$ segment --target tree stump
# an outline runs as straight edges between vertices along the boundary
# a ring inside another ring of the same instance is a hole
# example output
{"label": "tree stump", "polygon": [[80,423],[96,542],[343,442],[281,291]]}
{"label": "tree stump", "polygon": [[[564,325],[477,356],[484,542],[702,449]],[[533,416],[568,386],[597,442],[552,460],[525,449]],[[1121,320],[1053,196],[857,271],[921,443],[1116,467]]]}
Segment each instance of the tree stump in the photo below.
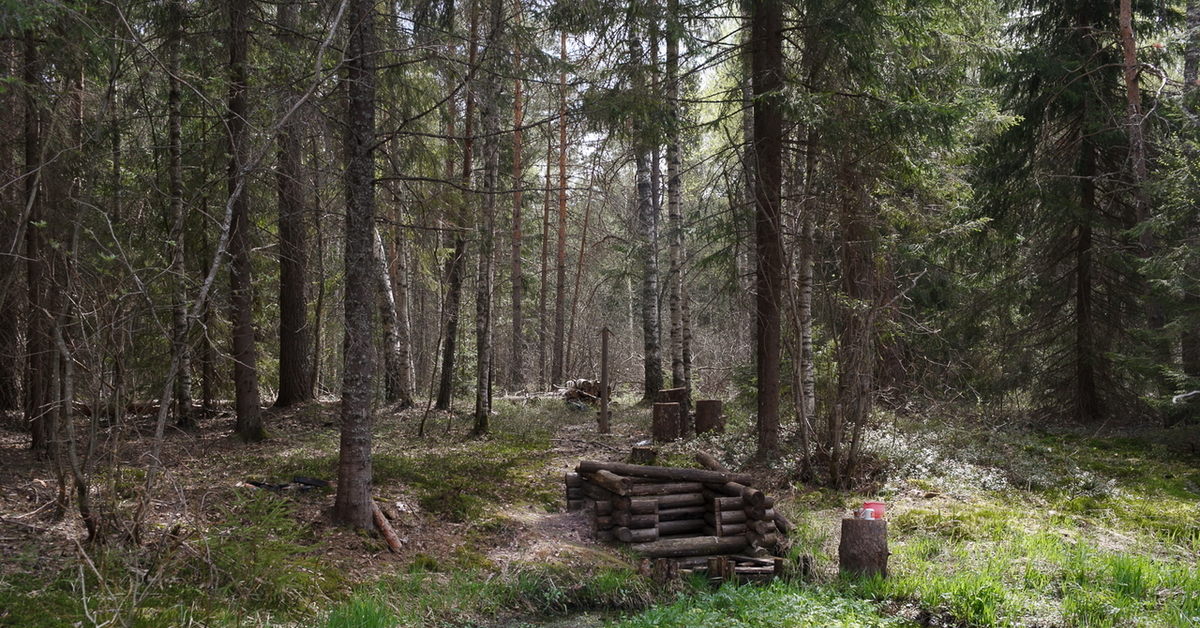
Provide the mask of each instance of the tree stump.
{"label": "tree stump", "polygon": [[679,412],[677,416],[678,426],[677,437],[681,438],[686,437],[692,433],[689,417],[689,410],[687,392],[687,388],[673,388],[669,389],[664,389],[659,391],[656,399],[657,403],[674,403],[679,405]]}
{"label": "tree stump", "polygon": [[656,448],[645,446],[634,446],[631,451],[630,460],[631,464],[648,465],[652,465],[656,463],[658,453]]}
{"label": "tree stump", "polygon": [[679,426],[679,414],[680,404],[672,402],[665,403],[655,403],[653,407],[652,434],[655,442],[670,442],[680,437]]}
{"label": "tree stump", "polygon": [[703,434],[712,431],[719,433],[724,433],[725,429],[724,418],[722,412],[722,402],[719,400],[697,400],[696,405],[695,430],[697,435]]}
{"label": "tree stump", "polygon": [[889,553],[887,543],[887,522],[883,520],[872,520],[848,518],[842,520],[839,548],[839,568],[844,573],[862,576],[878,575],[886,577]]}

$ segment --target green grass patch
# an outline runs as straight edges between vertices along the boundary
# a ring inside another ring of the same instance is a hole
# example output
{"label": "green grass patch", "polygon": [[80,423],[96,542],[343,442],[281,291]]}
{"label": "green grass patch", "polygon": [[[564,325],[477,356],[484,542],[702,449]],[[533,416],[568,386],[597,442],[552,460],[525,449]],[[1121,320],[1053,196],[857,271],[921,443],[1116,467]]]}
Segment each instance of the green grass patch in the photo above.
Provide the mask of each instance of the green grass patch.
{"label": "green grass patch", "polygon": [[614,628],[749,628],[753,627],[774,628],[780,626],[799,627],[896,627],[917,625],[901,618],[885,615],[873,603],[844,595],[833,589],[822,587],[808,587],[781,581],[765,586],[747,586],[725,585],[715,591],[696,589],[668,604],[658,606],[614,623]]}

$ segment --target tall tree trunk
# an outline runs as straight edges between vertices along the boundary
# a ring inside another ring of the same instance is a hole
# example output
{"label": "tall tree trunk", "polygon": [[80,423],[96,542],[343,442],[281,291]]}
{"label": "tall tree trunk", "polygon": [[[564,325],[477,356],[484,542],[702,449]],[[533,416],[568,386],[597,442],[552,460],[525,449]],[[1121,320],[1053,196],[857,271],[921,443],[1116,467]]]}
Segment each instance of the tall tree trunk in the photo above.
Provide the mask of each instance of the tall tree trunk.
{"label": "tall tree trunk", "polygon": [[[1130,158],[1132,165],[1135,218],[1141,229],[1138,239],[1138,254],[1144,261],[1153,258],[1156,247],[1154,230],[1146,224],[1150,217],[1150,203],[1144,186],[1149,181],[1144,134],[1144,118],[1140,88],[1140,67],[1137,60],[1136,43],[1133,30],[1132,0],[1119,0],[1119,38],[1123,55],[1123,74],[1126,90],[1127,118]],[[1146,296],[1144,305],[1148,327],[1151,333],[1150,345],[1158,374],[1154,379],[1161,392],[1170,389],[1164,374],[1171,364],[1170,345],[1161,334],[1166,322],[1165,310],[1158,296],[1151,291]]]}
{"label": "tall tree trunk", "polygon": [[[443,347],[442,365],[436,405],[439,410],[449,411],[452,405],[455,359],[462,290],[462,278],[466,254],[466,240],[461,230],[463,224],[456,224],[455,236],[452,257],[447,261],[446,332]],[[464,111],[464,116],[462,188],[464,192],[464,207],[458,207],[460,222],[466,211],[465,195],[470,194],[473,171],[472,155],[474,139],[474,115],[475,103],[473,89],[474,76],[476,68],[479,12],[478,3],[482,0],[472,0],[470,11],[470,26],[467,89]]]}
{"label": "tall tree trunk", "polygon": [[559,128],[558,165],[559,171],[558,194],[558,232],[556,266],[557,281],[556,286],[551,376],[551,384],[561,384],[564,380],[564,354],[566,275],[566,230],[567,208],[567,176],[566,172],[567,156],[566,69],[567,58],[566,31],[560,33],[560,58],[562,65],[559,77]]}
{"label": "tall tree trunk", "polygon": [[181,99],[179,73],[179,49],[182,44],[184,11],[182,3],[174,1],[169,4],[170,31],[168,44],[168,179],[169,209],[171,228],[170,275],[173,288],[172,309],[172,351],[179,355],[179,368],[175,382],[174,409],[177,426],[188,429],[195,427],[195,419],[192,414],[191,381],[191,364],[187,330],[187,274],[185,262],[186,216],[183,202],[181,117]]}
{"label": "tall tree trunk", "polygon": [[42,162],[41,111],[36,98],[41,79],[41,66],[34,32],[26,31],[24,38],[24,77],[25,88],[24,135],[25,205],[26,209],[25,240],[26,274],[27,286],[25,374],[24,379],[24,417],[31,430],[31,448],[39,458],[47,458],[51,448],[51,399],[53,391],[48,382],[52,378],[53,362],[50,356],[47,338],[45,268],[43,257],[44,230],[38,226],[43,220],[40,186]]}
{"label": "tall tree trunk", "polygon": [[798,417],[803,425],[811,428],[815,423],[815,366],[813,348],[813,307],[815,228],[816,199],[814,186],[817,158],[817,133],[810,130],[807,136],[803,190],[804,197],[801,209],[801,226],[798,268],[798,308],[800,347],[799,365],[801,392]]}
{"label": "tall tree trunk", "polygon": [[547,142],[546,163],[541,245],[538,314],[538,322],[539,326],[538,337],[539,384],[542,389],[547,389],[549,385],[547,355],[548,334],[547,307],[549,284],[548,278],[549,266],[549,233],[551,202],[551,178],[553,146],[553,132],[547,132]]}
{"label": "tall tree trunk", "polygon": [[[520,77],[522,70],[522,54],[519,41],[514,46],[513,72],[517,77],[514,81],[513,106],[513,145],[512,168],[513,190],[511,261],[512,340],[511,361],[509,368],[509,385],[515,392],[525,388],[524,353],[525,344],[523,310],[522,231],[522,200],[524,183],[523,174],[523,126],[524,122],[523,83]],[[517,28],[521,28],[523,16],[522,0],[514,0]]]}
{"label": "tall tree trunk", "polygon": [[1094,145],[1089,136],[1081,129],[1081,143],[1078,170],[1080,193],[1080,216],[1077,223],[1075,301],[1075,333],[1074,414],[1076,421],[1091,422],[1101,418],[1096,378],[1097,355],[1094,331],[1093,308],[1092,248],[1093,242],[1092,222],[1097,214],[1095,178],[1097,174],[1096,153]]}
{"label": "tall tree trunk", "polygon": [[[21,405],[19,394],[19,365],[21,361],[18,332],[20,301],[14,288],[19,271],[18,257],[3,253],[16,252],[11,236],[0,236],[0,311],[8,313],[0,318],[0,412],[18,409]],[[13,114],[21,110],[17,89],[10,89],[5,92],[0,103],[10,114],[1,122],[4,135],[0,141],[0,177],[5,181],[15,181],[20,175],[21,160],[18,156],[18,148],[21,144],[21,120]],[[6,210],[0,216],[0,227],[4,234],[17,234],[23,205],[19,186],[9,185],[0,200]],[[20,57],[17,38],[0,41],[0,52],[3,56],[5,76],[20,76]]]}
{"label": "tall tree trunk", "polygon": [[[849,488],[857,462],[862,432],[872,406],[872,377],[875,361],[873,324],[876,307],[876,301],[872,226],[867,214],[871,201],[861,174],[854,171],[854,165],[842,163],[840,175],[842,192],[841,209],[841,264],[842,288],[846,304],[842,309],[842,321],[838,346],[838,368],[837,429],[832,435],[832,453],[830,463],[831,483],[838,488]],[[849,449],[843,458],[844,429],[851,429]]]}
{"label": "tall tree trunk", "polygon": [[477,435],[487,434],[490,427],[491,400],[492,336],[492,294],[494,267],[495,216],[499,190],[499,139],[500,89],[498,77],[503,18],[503,0],[490,0],[488,39],[484,57],[486,72],[483,87],[481,119],[484,130],[484,170],[482,214],[478,223],[480,245],[476,286],[476,391],[473,433]]}
{"label": "tall tree trunk", "polygon": [[349,33],[346,62],[348,82],[346,157],[345,280],[343,376],[340,451],[334,518],[339,522],[365,529],[374,529],[371,495],[372,471],[371,449],[372,401],[372,380],[375,363],[372,305],[375,298],[373,272],[373,240],[375,212],[374,187],[375,101],[375,61],[374,2],[370,0],[350,0],[348,7]]}
{"label": "tall tree trunk", "polygon": [[[280,128],[277,137],[277,179],[280,274],[279,285],[279,391],[274,406],[283,407],[313,399],[312,373],[309,363],[311,352],[311,327],[308,323],[307,274],[308,255],[306,212],[302,183],[302,123],[299,116],[291,115]],[[284,49],[293,55],[299,54],[299,42],[294,34],[298,17],[299,3],[288,0],[278,7],[278,28]],[[292,108],[299,95],[288,89],[281,97],[279,110],[284,113]]]}
{"label": "tall tree trunk", "polygon": [[[661,358],[657,249],[658,243],[656,208],[653,197],[653,188],[651,159],[644,136],[648,129],[634,128],[636,209],[637,249],[642,272],[642,286],[640,298],[643,345],[643,369],[644,391],[643,402],[653,402],[663,385]],[[647,89],[645,71],[643,67],[641,39],[635,27],[631,24],[629,28],[629,41],[630,63],[635,64],[634,77],[634,89],[642,93]]]}
{"label": "tall tree trunk", "polygon": [[412,406],[412,391],[405,379],[405,363],[407,359],[401,341],[401,321],[389,270],[390,266],[382,236],[376,226],[373,230],[374,244],[374,253],[380,314],[383,328],[385,400],[389,403],[399,404],[402,409]]}
{"label": "tall tree trunk", "polygon": [[[1200,294],[1194,289],[1184,297],[1187,308],[1194,313],[1189,319],[1185,319],[1180,337],[1182,364],[1184,373],[1193,378],[1200,378]],[[1200,0],[1188,0],[1186,21],[1188,35],[1185,47],[1184,82],[1185,93],[1191,94],[1200,84]],[[1199,209],[1193,213],[1192,225],[1193,231],[1200,234],[1200,219],[1195,215],[1200,213]]]}
{"label": "tall tree trunk", "polygon": [[666,51],[666,90],[671,119],[667,144],[667,186],[669,265],[670,350],[672,374],[672,386],[690,388],[685,367],[683,319],[683,230],[680,169],[681,153],[679,130],[679,43],[678,0],[668,0],[668,21]]}
{"label": "tall tree trunk", "polygon": [[1186,24],[1187,38],[1185,46],[1184,76],[1185,90],[1189,92],[1197,87],[1200,87],[1200,0],[1188,0],[1186,7]]}
{"label": "tall tree trunk", "polygon": [[229,0],[229,65],[230,79],[227,124],[230,147],[228,175],[228,190],[233,206],[233,217],[229,242],[232,319],[232,357],[233,361],[237,434],[248,443],[265,439],[262,421],[258,386],[257,359],[253,321],[253,294],[250,234],[252,227],[247,171],[249,163],[247,76],[248,30],[249,14],[255,3],[238,0]]}
{"label": "tall tree trunk", "polygon": [[780,383],[780,299],[783,266],[780,217],[782,170],[782,110],[781,93],[784,73],[782,47],[782,4],[780,0],[754,0],[752,22],[751,69],[754,98],[754,119],[756,270],[756,370],[758,385],[758,449],[761,456],[769,456],[778,451]]}

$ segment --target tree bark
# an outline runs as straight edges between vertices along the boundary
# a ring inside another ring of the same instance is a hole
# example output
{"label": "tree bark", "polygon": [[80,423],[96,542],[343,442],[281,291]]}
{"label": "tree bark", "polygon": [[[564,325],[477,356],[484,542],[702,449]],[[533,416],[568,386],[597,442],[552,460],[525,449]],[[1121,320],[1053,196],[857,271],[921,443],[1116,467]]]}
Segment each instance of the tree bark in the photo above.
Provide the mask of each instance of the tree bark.
{"label": "tree bark", "polygon": [[1186,27],[1187,37],[1184,55],[1184,88],[1187,93],[1200,86],[1200,0],[1188,0],[1186,7]]}
{"label": "tree bark", "polygon": [[[523,126],[524,122],[523,83],[520,77],[522,70],[522,51],[518,41],[514,46],[513,73],[518,77],[514,81],[513,104],[513,137],[512,156],[513,202],[511,224],[511,274],[512,338],[511,361],[509,367],[509,385],[515,392],[525,388],[524,357],[525,341],[523,311],[522,228],[522,204],[524,183],[523,172]],[[514,0],[517,29],[521,28],[523,15],[522,0]]]}
{"label": "tree bark", "polygon": [[1096,216],[1096,182],[1097,168],[1094,144],[1085,130],[1080,129],[1080,154],[1078,170],[1080,193],[1080,215],[1077,225],[1075,288],[1075,361],[1074,418],[1080,422],[1098,421],[1101,417],[1096,378],[1096,368],[1097,354],[1094,333],[1093,305],[1092,252],[1093,241],[1092,222]]}
{"label": "tree bark", "polygon": [[770,456],[778,450],[780,380],[780,301],[782,266],[780,207],[782,169],[782,125],[781,92],[784,73],[782,47],[782,3],[778,0],[754,0],[753,5],[752,25],[751,68],[754,97],[755,212],[756,248],[756,370],[758,381],[757,418],[758,448],[761,456]]}
{"label": "tree bark", "polygon": [[889,554],[887,543],[887,522],[882,520],[842,519],[839,548],[839,568],[843,572],[858,576],[887,576],[888,572],[887,566]]}
{"label": "tree bark", "polygon": [[179,73],[179,49],[182,44],[184,11],[182,3],[173,0],[168,6],[170,23],[168,41],[168,182],[170,233],[170,263],[169,272],[172,284],[172,350],[180,356],[179,370],[176,377],[173,407],[177,426],[186,429],[195,428],[195,419],[192,413],[190,352],[187,334],[188,326],[186,318],[188,281],[185,262],[186,214],[183,201],[181,117],[181,99]]}
{"label": "tree bark", "polygon": [[547,315],[547,306],[549,286],[548,276],[549,268],[549,232],[551,205],[551,177],[553,146],[553,132],[547,132],[547,143],[544,200],[543,208],[540,267],[538,313],[538,371],[539,383],[542,389],[547,389],[549,385],[547,355],[548,334]]}
{"label": "tree bark", "polygon": [[482,215],[478,223],[480,245],[476,286],[476,389],[473,433],[478,436],[488,433],[490,426],[491,402],[492,333],[492,298],[496,207],[499,195],[499,141],[500,87],[496,76],[499,70],[498,61],[503,19],[503,0],[491,0],[489,14],[489,31],[484,62],[487,71],[484,79],[481,117],[484,129],[484,170]]}
{"label": "tree bark", "polygon": [[[15,410],[21,406],[19,391],[19,367],[22,358],[19,345],[18,324],[21,304],[15,288],[19,270],[18,257],[0,254],[0,310],[9,314],[0,317],[0,411]],[[0,175],[6,181],[14,181],[21,173],[21,160],[18,153],[21,142],[21,119],[15,113],[21,111],[19,89],[6,90],[0,103],[10,114],[3,121],[4,136],[0,141]],[[20,186],[11,185],[0,199],[7,211],[0,216],[0,228],[7,234],[16,234],[24,205]],[[0,43],[6,76],[21,76],[18,40],[14,38]],[[0,253],[10,249],[14,254],[18,243],[5,236],[0,242]]]}
{"label": "tree bark", "polygon": [[391,280],[387,256],[382,237],[376,226],[373,230],[375,264],[380,314],[383,326],[385,401],[389,403],[398,404],[401,409],[412,407],[412,390],[408,385],[405,375],[407,358],[401,342],[401,320]]}
{"label": "tree bark", "polygon": [[[436,404],[438,410],[450,411],[452,404],[456,350],[462,291],[462,278],[467,244],[462,232],[456,230],[452,256],[447,262],[446,333],[443,347],[442,366]],[[475,102],[473,86],[477,57],[478,26],[479,18],[478,0],[472,0],[470,11],[470,31],[468,45],[468,73],[464,111],[462,190],[466,195],[471,188],[473,169],[474,119]],[[460,207],[458,211],[460,220],[465,212],[465,207]],[[462,228],[462,224],[455,224],[455,228]]]}
{"label": "tree bark", "polygon": [[551,383],[558,384],[564,382],[565,314],[566,275],[567,164],[567,143],[566,78],[565,68],[567,61],[566,31],[560,33],[560,61],[562,65],[559,77],[559,126],[558,167],[559,171],[558,192],[558,231],[556,265],[557,280],[556,285],[554,323],[554,335],[552,352]]}
{"label": "tree bark", "polygon": [[348,5],[349,31],[346,63],[348,80],[346,154],[345,285],[345,328],[340,450],[334,517],[336,521],[365,529],[373,529],[371,437],[372,413],[372,379],[375,363],[372,310],[374,282],[372,278],[375,201],[374,195],[375,93],[375,61],[374,2],[370,0],[350,0]]}
{"label": "tree bark", "polygon": [[667,143],[667,188],[669,263],[670,350],[673,387],[682,387],[688,389],[690,398],[690,384],[685,363],[683,320],[683,230],[680,164],[681,159],[678,69],[679,65],[678,0],[667,0],[668,20],[666,51],[666,84],[668,105],[670,109],[670,124]]}
{"label": "tree bark", "polygon": [[47,382],[53,377],[45,309],[47,300],[45,270],[42,249],[45,237],[40,224],[43,220],[40,186],[42,162],[42,139],[41,110],[36,99],[41,81],[41,66],[35,34],[28,30],[24,37],[24,149],[25,191],[24,204],[26,208],[25,241],[26,277],[27,286],[25,371],[24,380],[24,418],[31,431],[31,448],[37,457],[44,458],[50,453],[52,437],[51,402],[53,391]]}
{"label": "tree bark", "polygon": [[[279,283],[279,391],[274,406],[283,407],[313,399],[312,371],[310,365],[312,336],[307,314],[308,253],[306,211],[301,182],[302,124],[299,116],[292,115],[281,125],[277,137],[277,178],[280,276]],[[298,17],[299,3],[288,0],[278,7],[278,31],[284,49],[293,55],[300,53],[297,38],[294,34]],[[280,111],[289,111],[298,96],[289,88],[280,99]]]}
{"label": "tree bark", "polygon": [[262,421],[258,386],[257,357],[253,319],[253,290],[252,279],[250,198],[246,183],[249,165],[249,139],[247,129],[248,102],[247,89],[248,20],[255,3],[238,0],[229,0],[229,71],[230,77],[228,111],[226,123],[229,140],[228,190],[233,208],[233,217],[229,242],[232,319],[232,352],[235,394],[236,432],[244,441],[255,442],[265,438]]}

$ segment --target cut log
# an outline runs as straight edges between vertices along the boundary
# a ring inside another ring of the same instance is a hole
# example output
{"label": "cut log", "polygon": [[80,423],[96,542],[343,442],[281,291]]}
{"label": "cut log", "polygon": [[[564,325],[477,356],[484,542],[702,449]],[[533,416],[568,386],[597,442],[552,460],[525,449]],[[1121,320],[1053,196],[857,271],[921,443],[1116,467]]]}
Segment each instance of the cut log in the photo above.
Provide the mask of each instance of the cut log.
{"label": "cut log", "polygon": [[722,411],[722,402],[719,400],[699,400],[696,402],[695,423],[695,433],[699,435],[709,432],[725,433],[725,423]]}
{"label": "cut log", "polygon": [[567,499],[567,511],[572,512],[583,510],[585,506],[585,500],[581,499]]}
{"label": "cut log", "polygon": [[604,500],[606,501],[594,501],[593,512],[597,515],[610,515],[613,511],[613,505],[611,501]]}
{"label": "cut log", "polygon": [[581,473],[592,473],[604,469],[619,475],[683,482],[694,482],[723,484],[727,482],[736,482],[748,485],[754,481],[748,474],[728,472],[721,472],[699,469],[641,465],[613,462],[581,461],[577,467],[577,471]]}
{"label": "cut log", "polygon": [[657,523],[658,532],[660,536],[664,536],[689,533],[701,531],[705,526],[705,522],[700,519],[683,519],[685,520],[661,521]]}
{"label": "cut log", "polygon": [[774,511],[774,521],[778,529],[785,535],[790,534],[795,529],[795,525],[789,520],[776,508]]}
{"label": "cut log", "polygon": [[583,489],[586,496],[597,501],[617,499],[618,495],[591,482],[585,482]]}
{"label": "cut log", "polygon": [[614,530],[618,540],[625,543],[648,543],[658,540],[658,528],[632,529],[625,527],[616,527]]}
{"label": "cut log", "polygon": [[679,566],[677,562],[667,558],[656,558],[650,571],[650,576],[653,581],[660,583],[666,583],[678,579],[679,575]]}
{"label": "cut log", "polygon": [[698,482],[666,482],[664,483],[654,483],[636,484],[628,487],[626,495],[635,496],[644,496],[663,495],[685,493],[697,493],[701,491],[704,485]]}
{"label": "cut log", "polygon": [[663,443],[672,441],[680,437],[679,428],[679,403],[655,403],[653,407],[652,422],[652,437],[655,442]]}
{"label": "cut log", "polygon": [[630,528],[646,528],[655,527],[659,522],[659,518],[657,514],[632,514],[627,511],[616,511],[612,516],[613,522],[618,525]]}
{"label": "cut log", "polygon": [[564,475],[564,483],[569,488],[575,488],[582,487],[584,481],[578,473],[569,472]]}
{"label": "cut log", "polygon": [[718,510],[711,512],[705,512],[705,519],[710,525],[714,525],[718,523],[728,524],[743,523],[748,519],[744,510],[730,510],[724,511]]}
{"label": "cut log", "polygon": [[577,488],[568,488],[566,492],[568,500],[574,500],[583,499],[586,497],[583,487]]}
{"label": "cut log", "polygon": [[777,531],[773,520],[752,520],[745,523],[747,530],[759,535],[764,535],[773,534]]}
{"label": "cut log", "polygon": [[623,496],[628,494],[629,483],[625,482],[623,478],[612,472],[605,469],[601,469],[587,475],[588,480],[595,484],[612,493]]}
{"label": "cut log", "polygon": [[710,535],[723,537],[732,536],[743,536],[748,531],[745,523],[723,523],[714,525],[706,523],[706,529]]}
{"label": "cut log", "polygon": [[705,503],[704,496],[700,493],[688,493],[686,494],[679,494],[665,495],[654,498],[660,510],[702,505]]}
{"label": "cut log", "polygon": [[701,519],[704,517],[706,510],[703,506],[688,506],[684,507],[661,509],[658,512],[659,521],[665,521],[685,519]]}
{"label": "cut log", "polygon": [[611,516],[597,516],[592,519],[592,526],[593,530],[601,530],[610,529],[615,526]]}
{"label": "cut log", "polygon": [[645,514],[658,512],[660,506],[658,499],[647,497],[638,497],[634,498],[626,497],[620,497],[613,500],[614,509],[618,511],[622,510],[627,511],[633,514]]}
{"label": "cut log", "polygon": [[403,544],[387,520],[379,506],[372,499],[372,507],[373,519],[376,527],[384,539],[392,553],[400,553],[403,548]]}
{"label": "cut log", "polygon": [[778,545],[778,535],[774,533],[762,535],[756,534],[752,532],[748,532],[746,535],[751,545],[762,548],[772,548]]}
{"label": "cut log", "polygon": [[[716,457],[706,452],[701,451],[695,454],[695,460],[705,468],[711,470],[721,472],[729,472],[729,469],[722,464]],[[703,400],[697,403],[705,403]]]}
{"label": "cut log", "polygon": [[744,510],[744,500],[740,497],[722,497],[716,496],[708,497],[709,494],[705,494],[706,501],[712,504],[712,510],[717,511]]}
{"label": "cut log", "polygon": [[735,553],[746,547],[748,541],[743,537],[693,536],[689,537],[670,539],[664,539],[653,542],[642,544],[632,549],[647,557],[670,557],[719,555]]}
{"label": "cut log", "polygon": [[774,520],[775,512],[773,508],[752,507],[747,507],[744,509],[749,519],[762,520]]}
{"label": "cut log", "polygon": [[841,536],[838,553],[840,570],[845,573],[862,576],[877,575],[886,577],[889,553],[887,542],[887,520],[872,520],[849,518],[841,520]]}

